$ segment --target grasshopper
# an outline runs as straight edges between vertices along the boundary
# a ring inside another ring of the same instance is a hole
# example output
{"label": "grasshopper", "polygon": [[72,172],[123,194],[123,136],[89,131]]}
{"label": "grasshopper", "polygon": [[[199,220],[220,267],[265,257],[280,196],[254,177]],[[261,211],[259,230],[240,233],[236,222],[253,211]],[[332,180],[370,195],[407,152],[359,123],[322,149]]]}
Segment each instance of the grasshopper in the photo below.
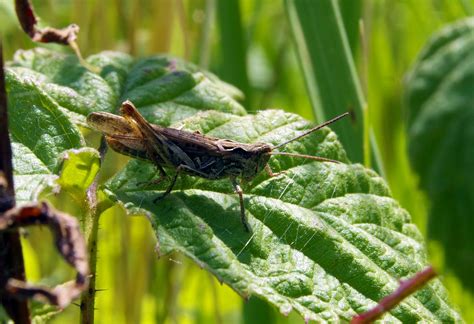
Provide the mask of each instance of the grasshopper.
{"label": "grasshopper", "polygon": [[226,139],[216,138],[204,135],[198,132],[190,132],[173,128],[163,127],[147,122],[129,100],[123,102],[120,111],[122,116],[112,114],[104,112],[94,112],[88,115],[87,121],[90,126],[104,134],[106,141],[111,148],[119,153],[150,161],[155,164],[160,174],[159,178],[153,182],[159,182],[168,177],[163,167],[175,169],[175,173],[169,185],[163,194],[154,200],[154,202],[167,196],[172,190],[180,173],[184,173],[212,180],[225,178],[229,178],[235,191],[239,196],[241,221],[246,231],[250,231],[246,216],[242,190],[237,179],[251,180],[264,169],[272,177],[281,173],[273,173],[268,163],[271,155],[285,155],[310,159],[318,161],[339,163],[337,161],[321,157],[274,151],[284,146],[324,127],[350,114],[345,113],[308,130],[289,140],[275,146],[265,143],[246,144]]}

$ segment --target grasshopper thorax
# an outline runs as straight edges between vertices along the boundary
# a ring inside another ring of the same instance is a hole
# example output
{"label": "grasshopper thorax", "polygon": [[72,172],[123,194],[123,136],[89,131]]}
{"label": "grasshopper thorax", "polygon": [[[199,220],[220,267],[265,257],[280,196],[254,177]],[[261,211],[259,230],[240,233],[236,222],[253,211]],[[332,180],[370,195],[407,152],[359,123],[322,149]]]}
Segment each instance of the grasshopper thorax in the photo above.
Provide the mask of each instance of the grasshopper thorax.
{"label": "grasshopper thorax", "polygon": [[241,176],[247,180],[251,180],[259,173],[264,169],[271,155],[269,154],[272,150],[272,146],[268,144],[262,143],[258,143],[256,144],[252,144],[250,148],[245,149],[241,149],[242,151],[240,154],[242,158],[241,163],[243,164]]}

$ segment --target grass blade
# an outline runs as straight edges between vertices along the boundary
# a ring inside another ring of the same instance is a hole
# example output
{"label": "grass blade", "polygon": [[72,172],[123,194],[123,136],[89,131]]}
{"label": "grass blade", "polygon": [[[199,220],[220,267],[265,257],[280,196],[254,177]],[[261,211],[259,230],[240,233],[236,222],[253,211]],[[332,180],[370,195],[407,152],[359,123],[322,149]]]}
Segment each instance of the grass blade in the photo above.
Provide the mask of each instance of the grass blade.
{"label": "grass blade", "polygon": [[227,0],[225,1],[217,1],[217,11],[218,25],[220,33],[220,45],[221,61],[219,71],[219,75],[223,80],[232,84],[244,92],[246,99],[244,104],[245,108],[249,102],[249,85],[247,73],[246,52],[246,46],[242,28],[240,6],[238,0]]}
{"label": "grass blade", "polygon": [[[304,0],[285,0],[286,9],[294,37],[302,68],[306,81],[307,88],[315,114],[319,120],[325,120],[349,110],[353,112],[355,117],[350,127],[347,123],[340,123],[332,126],[338,135],[352,161],[364,163],[364,110],[365,100],[357,75],[343,23],[337,0],[318,1]],[[374,153],[376,167],[380,172],[381,166],[378,158],[378,154]],[[372,152],[377,152],[372,139]],[[365,164],[370,164],[367,160]]]}

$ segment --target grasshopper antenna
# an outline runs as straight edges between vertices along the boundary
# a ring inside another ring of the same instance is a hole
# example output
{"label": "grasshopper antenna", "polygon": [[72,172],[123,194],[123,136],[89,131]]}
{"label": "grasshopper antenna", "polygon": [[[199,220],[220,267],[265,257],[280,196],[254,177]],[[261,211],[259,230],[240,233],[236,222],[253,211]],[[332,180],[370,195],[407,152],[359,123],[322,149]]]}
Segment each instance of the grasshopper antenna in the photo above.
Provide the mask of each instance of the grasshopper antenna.
{"label": "grasshopper antenna", "polygon": [[325,162],[340,163],[340,161],[330,159],[321,157],[308,155],[295,153],[281,152],[270,152],[267,154],[272,155],[283,155],[287,156],[298,157],[308,159],[317,160],[315,161]]}
{"label": "grasshopper antenna", "polygon": [[[305,136],[322,128],[337,121],[342,118],[350,114],[349,112],[346,112],[331,119],[299,135],[287,141],[277,145],[272,148],[273,149],[277,149],[282,147]],[[280,155],[289,155],[287,154],[280,154],[284,152],[271,152],[270,154],[275,155],[277,153]]]}

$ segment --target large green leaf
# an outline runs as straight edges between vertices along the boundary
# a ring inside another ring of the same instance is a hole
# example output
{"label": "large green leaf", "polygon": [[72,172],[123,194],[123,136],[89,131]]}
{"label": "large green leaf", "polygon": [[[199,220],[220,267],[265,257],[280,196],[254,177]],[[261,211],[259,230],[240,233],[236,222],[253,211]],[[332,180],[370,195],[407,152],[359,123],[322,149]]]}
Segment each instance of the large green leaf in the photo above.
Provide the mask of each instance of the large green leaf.
{"label": "large green leaf", "polygon": [[[285,313],[295,309],[307,319],[340,321],[346,320],[372,306],[380,299],[397,288],[399,279],[411,275],[426,265],[425,248],[419,233],[411,223],[409,215],[392,199],[384,181],[373,172],[357,164],[350,164],[335,134],[326,129],[286,146],[287,151],[322,156],[340,160],[340,164],[323,163],[287,157],[272,157],[270,164],[275,171],[286,170],[285,174],[271,179],[263,173],[243,186],[252,234],[245,232],[239,218],[238,200],[228,180],[210,181],[183,175],[170,196],[156,204],[152,202],[166,184],[144,187],[144,183],[156,175],[156,167],[146,162],[133,160],[118,174],[105,185],[105,191],[113,200],[119,200],[130,214],[147,214],[155,229],[160,245],[160,254],[179,250],[244,296],[254,295],[268,301]],[[188,63],[162,56],[136,60],[121,54],[106,52],[88,58],[89,63],[102,66],[102,72],[96,75],[79,66],[76,60],[69,56],[44,50],[36,50],[18,54],[10,71],[42,92],[61,114],[81,124],[88,112],[98,110],[113,111],[123,99],[131,99],[149,121],[245,142],[261,141],[276,144],[292,137],[311,125],[300,117],[277,110],[263,111],[256,115],[247,115],[241,105],[233,99],[239,92]],[[384,318],[393,321],[458,321],[459,317],[447,303],[446,293],[439,281],[435,281],[405,301]],[[21,123],[13,123],[12,127],[21,129]]]}
{"label": "large green leaf", "polygon": [[408,77],[406,87],[406,99],[408,108],[409,136],[409,153],[412,164],[420,176],[420,183],[429,195],[431,203],[429,222],[429,233],[430,237],[441,242],[445,248],[446,265],[455,271],[463,281],[466,286],[473,290],[474,284],[472,273],[474,266],[474,238],[472,234],[474,223],[474,81],[474,18],[470,18],[447,27],[432,38],[423,51]]}
{"label": "large green leaf", "polygon": [[[107,192],[115,199],[120,201],[131,214],[148,214],[157,233],[161,255],[177,250],[185,254],[245,297],[256,295],[278,306],[283,314],[295,309],[307,319],[336,321],[350,318],[357,312],[361,312],[397,287],[399,278],[409,276],[426,266],[425,252],[420,234],[410,222],[410,216],[391,198],[384,181],[373,172],[357,164],[348,164],[346,156],[335,134],[326,129],[293,145],[290,150],[341,160],[343,164],[317,163],[288,158],[273,158],[270,165],[276,170],[285,170],[286,174],[275,178],[260,175],[253,181],[244,185],[246,207],[253,233],[245,232],[239,217],[239,203],[228,180],[210,181],[182,175],[171,196],[156,204],[152,202],[167,185],[144,189],[143,184],[157,176],[155,166],[135,159],[107,185]],[[275,144],[291,137],[310,125],[298,116],[274,110],[267,110],[255,115],[238,116],[212,111],[186,119],[175,126],[219,137],[248,142],[264,141]],[[446,295],[438,280],[409,299],[385,318],[394,321],[409,321],[460,320],[446,302]]]}
{"label": "large green leaf", "polygon": [[53,100],[29,78],[21,76],[16,70],[7,69],[6,74],[9,120],[14,156],[14,178],[16,190],[16,197],[19,203],[34,200],[45,185],[50,184],[56,178],[54,174],[58,167],[58,157],[65,150],[72,148],[77,148],[83,145],[83,139],[78,129],[61,111],[57,103]]}

